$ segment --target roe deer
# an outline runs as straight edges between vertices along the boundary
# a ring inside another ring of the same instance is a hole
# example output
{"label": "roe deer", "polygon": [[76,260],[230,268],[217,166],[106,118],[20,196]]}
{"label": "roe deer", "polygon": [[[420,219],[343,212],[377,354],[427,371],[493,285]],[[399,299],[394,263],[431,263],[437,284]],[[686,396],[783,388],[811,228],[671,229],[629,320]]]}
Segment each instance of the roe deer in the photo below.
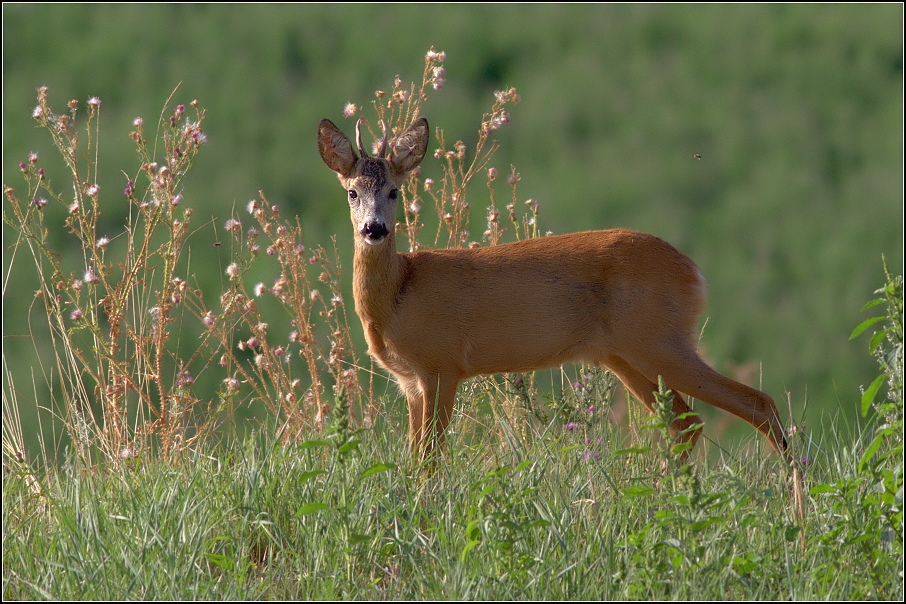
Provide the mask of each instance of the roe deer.
{"label": "roe deer", "polygon": [[[354,228],[353,286],[355,309],[362,322],[370,354],[395,377],[407,397],[410,445],[414,455],[428,456],[441,442],[451,416],[458,384],[470,376],[507,372],[523,372],[575,362],[603,365],[611,370],[635,397],[652,411],[659,375],[674,393],[673,409],[677,416],[691,411],[680,392],[735,414],[755,427],[788,462],[786,435],[772,397],[717,373],[700,358],[695,349],[696,320],[705,303],[704,281],[693,261],[662,240],[651,235],[620,229],[576,233],[473,249],[452,249],[397,253],[395,243],[396,205],[404,181],[425,155],[429,140],[428,122],[420,117],[388,147],[386,125],[382,145],[376,157],[368,156],[361,142],[361,119],[356,127],[358,156],[349,139],[327,118],[319,123],[318,144],[321,157],[346,189]],[[701,420],[693,414],[675,421],[670,432],[694,445],[701,430],[684,431]]]}

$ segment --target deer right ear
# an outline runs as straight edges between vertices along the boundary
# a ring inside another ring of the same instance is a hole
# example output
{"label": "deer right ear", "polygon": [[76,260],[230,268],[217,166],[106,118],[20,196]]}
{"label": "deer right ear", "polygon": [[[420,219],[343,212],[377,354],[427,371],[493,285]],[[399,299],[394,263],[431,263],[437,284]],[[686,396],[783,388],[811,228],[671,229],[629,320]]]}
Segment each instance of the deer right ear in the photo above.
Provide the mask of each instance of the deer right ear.
{"label": "deer right ear", "polygon": [[429,129],[427,120],[423,117],[417,120],[404,132],[397,138],[393,147],[391,162],[400,174],[405,174],[417,167],[423,159],[426,153],[429,140]]}
{"label": "deer right ear", "polygon": [[318,144],[320,155],[327,166],[338,174],[344,177],[349,175],[358,158],[348,137],[328,119],[321,119],[318,130]]}

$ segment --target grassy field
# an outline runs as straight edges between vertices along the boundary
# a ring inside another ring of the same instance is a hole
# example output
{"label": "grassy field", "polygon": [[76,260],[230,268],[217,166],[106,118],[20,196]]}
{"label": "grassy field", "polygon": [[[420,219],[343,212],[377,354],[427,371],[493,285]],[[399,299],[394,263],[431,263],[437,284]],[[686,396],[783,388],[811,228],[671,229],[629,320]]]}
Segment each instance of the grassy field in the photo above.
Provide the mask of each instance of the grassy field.
{"label": "grassy field", "polygon": [[[14,180],[4,182],[3,533],[3,598],[10,599],[889,599],[903,599],[902,450],[903,435],[902,280],[895,261],[861,317],[834,330],[851,334],[874,369],[861,393],[846,394],[861,407],[854,420],[846,413],[805,428],[800,403],[784,405],[797,467],[804,472],[807,498],[803,517],[794,512],[790,470],[753,434],[728,448],[706,416],[705,437],[687,464],[677,454],[666,427],[673,421],[665,405],[648,417],[631,400],[627,419],[619,401],[622,391],[611,374],[594,366],[472,379],[461,386],[444,453],[423,466],[409,458],[399,394],[363,353],[359,322],[347,300],[349,278],[343,237],[313,245],[302,233],[307,223],[265,189],[224,215],[206,212],[192,183],[198,161],[210,148],[205,104],[176,90],[156,119],[133,118],[127,136],[130,155],[118,154],[121,185],[107,179],[105,98],[66,102],[42,86],[30,115],[53,150],[21,154]],[[523,197],[528,174],[499,168],[497,134],[506,131],[521,99],[515,88],[500,88],[476,121],[478,139],[465,143],[440,133],[431,145],[438,171],[411,174],[402,195],[398,234],[409,248],[493,245],[509,239],[545,236],[539,204]],[[347,117],[365,116],[373,131],[382,118],[399,134],[446,83],[445,53],[432,47],[425,56],[421,79],[392,81],[370,105],[346,105]],[[36,360],[24,365],[14,352],[24,341]],[[6,330],[12,307],[21,310],[11,338]]]}
{"label": "grassy field", "polygon": [[513,423],[500,404],[494,411],[455,419],[446,455],[432,471],[411,465],[398,428],[381,421],[371,430],[351,431],[335,413],[326,432],[290,445],[277,441],[271,429],[229,446],[189,450],[171,462],[147,453],[115,465],[88,466],[74,459],[37,476],[21,466],[6,466],[3,487],[3,595],[5,599],[694,599],[900,600],[903,595],[902,514],[897,504],[882,503],[871,475],[857,470],[865,443],[822,442],[820,462],[807,465],[807,482],[811,491],[804,523],[792,513],[787,471],[773,455],[749,454],[684,467],[671,460],[655,430],[628,435],[593,417],[573,430],[525,417]]}

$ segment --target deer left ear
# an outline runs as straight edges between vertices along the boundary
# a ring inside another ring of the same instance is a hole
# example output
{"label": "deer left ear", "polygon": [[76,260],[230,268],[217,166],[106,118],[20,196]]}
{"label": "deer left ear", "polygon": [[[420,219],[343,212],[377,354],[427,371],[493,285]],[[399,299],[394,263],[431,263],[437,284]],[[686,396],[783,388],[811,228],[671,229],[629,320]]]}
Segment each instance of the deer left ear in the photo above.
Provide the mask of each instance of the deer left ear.
{"label": "deer left ear", "polygon": [[426,153],[429,140],[429,129],[427,120],[423,117],[417,120],[404,132],[396,140],[391,159],[391,163],[400,174],[408,173],[420,164]]}
{"label": "deer left ear", "polygon": [[358,158],[348,137],[328,119],[321,119],[318,130],[318,147],[322,159],[329,168],[341,176],[346,177],[350,174]]}

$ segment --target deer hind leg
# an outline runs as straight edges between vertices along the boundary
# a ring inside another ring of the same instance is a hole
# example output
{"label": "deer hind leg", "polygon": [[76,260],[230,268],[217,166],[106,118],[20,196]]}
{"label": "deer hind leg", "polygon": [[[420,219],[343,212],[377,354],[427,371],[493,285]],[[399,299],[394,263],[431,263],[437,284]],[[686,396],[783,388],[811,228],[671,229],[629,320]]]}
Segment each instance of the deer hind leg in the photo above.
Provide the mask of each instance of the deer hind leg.
{"label": "deer hind leg", "polygon": [[686,394],[711,405],[730,412],[749,423],[768,439],[775,451],[786,459],[788,447],[785,432],[776,405],[770,396],[760,391],[737,382],[718,373],[705,363],[692,348],[671,351],[666,347],[661,349],[659,357],[633,359],[633,366],[648,377],[662,376],[666,383]]}
{"label": "deer hind leg", "polygon": [[[658,391],[658,386],[620,357],[609,357],[605,364],[637,399],[641,401],[650,412],[654,413],[654,392]],[[701,423],[699,416],[694,414],[674,421],[669,428],[671,434],[679,442],[691,442],[693,447],[700,436],[701,429],[682,433],[692,425]],[[674,394],[673,403],[673,411],[677,416],[692,412],[691,408],[677,391],[673,390]],[[666,385],[672,390],[671,383],[664,377]]]}
{"label": "deer hind leg", "polygon": [[[419,385],[421,392],[421,411],[420,432],[418,436],[418,448],[423,458],[427,458],[443,445],[445,431],[452,417],[452,413],[459,381],[458,377],[450,374],[434,374],[424,378],[419,378]],[[412,427],[412,414],[413,410],[410,404],[410,431]]]}

